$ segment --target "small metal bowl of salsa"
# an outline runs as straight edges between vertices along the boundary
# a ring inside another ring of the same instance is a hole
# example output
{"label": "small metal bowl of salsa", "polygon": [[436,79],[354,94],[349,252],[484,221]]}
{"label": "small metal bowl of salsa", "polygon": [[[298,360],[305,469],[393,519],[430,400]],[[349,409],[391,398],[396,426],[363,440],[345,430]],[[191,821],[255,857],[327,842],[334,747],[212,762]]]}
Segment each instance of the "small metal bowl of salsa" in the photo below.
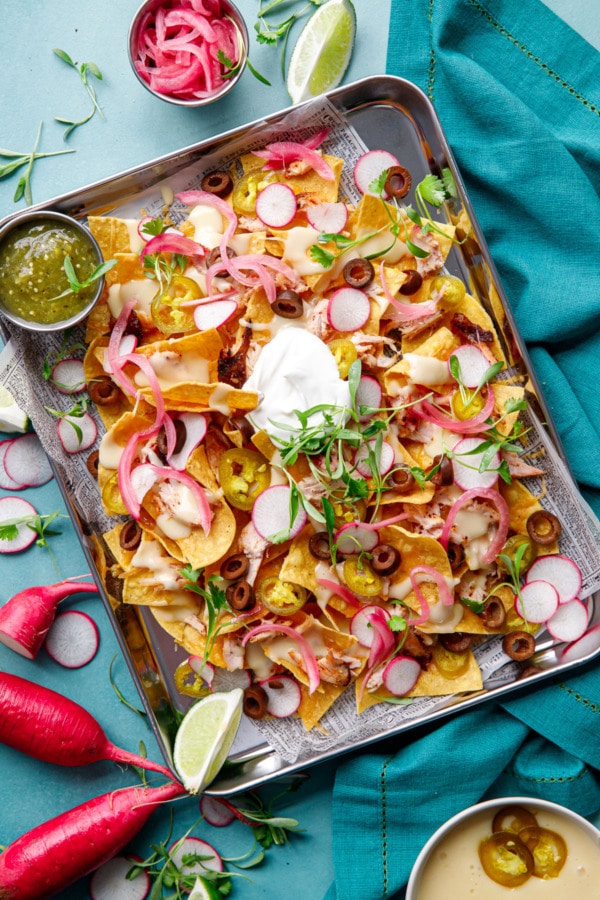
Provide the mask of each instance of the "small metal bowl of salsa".
{"label": "small metal bowl of salsa", "polygon": [[[0,228],[0,313],[11,322],[30,331],[55,331],[70,327],[80,322],[89,314],[99,297],[104,285],[104,277],[98,277],[86,286],[80,288],[103,262],[101,249],[84,224],[62,213],[46,210],[18,214]],[[72,269],[70,283],[65,266],[67,257]]]}

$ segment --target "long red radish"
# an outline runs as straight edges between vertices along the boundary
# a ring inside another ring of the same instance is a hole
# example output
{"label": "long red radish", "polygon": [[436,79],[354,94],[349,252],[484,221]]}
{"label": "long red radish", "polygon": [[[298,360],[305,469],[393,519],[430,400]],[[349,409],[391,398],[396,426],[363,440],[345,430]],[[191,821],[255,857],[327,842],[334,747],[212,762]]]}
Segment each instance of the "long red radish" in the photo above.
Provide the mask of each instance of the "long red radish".
{"label": "long red radish", "polygon": [[68,596],[81,593],[98,593],[96,584],[66,580],[46,586],[36,586],[22,590],[9,599],[0,610],[0,642],[27,659],[35,659],[55,618],[58,603]]}
{"label": "long red radish", "polygon": [[151,788],[137,786],[114,791],[96,797],[41,824],[17,839],[0,854],[0,900],[46,900],[105,863],[123,849],[141,829],[159,804],[171,800],[184,793],[186,788],[174,781],[159,787]]}
{"label": "long red radish", "polygon": [[37,515],[37,511],[32,504],[20,497],[2,497],[0,501],[0,524],[5,526],[14,524],[17,532],[13,538],[0,537],[0,553],[8,554],[24,550],[31,546],[36,539],[36,532],[24,522],[17,523],[19,519],[30,518]]}
{"label": "long red radish", "polygon": [[4,456],[4,468],[8,477],[18,483],[23,487],[38,487],[47,483],[53,478],[53,472],[48,458],[38,437],[35,433],[30,432],[13,439]]}
{"label": "long red radish", "polygon": [[83,765],[103,760],[132,765],[158,772],[172,779],[172,773],[164,766],[120,748],[110,741],[101,726],[91,714],[74,701],[50,689],[10,673],[0,672],[0,742],[40,761],[69,767]]}
{"label": "long red radish", "polygon": [[66,668],[75,669],[88,664],[95,656],[99,646],[99,630],[93,619],[85,612],[78,610],[67,610],[56,617],[46,637],[45,648],[48,654],[53,660]]}

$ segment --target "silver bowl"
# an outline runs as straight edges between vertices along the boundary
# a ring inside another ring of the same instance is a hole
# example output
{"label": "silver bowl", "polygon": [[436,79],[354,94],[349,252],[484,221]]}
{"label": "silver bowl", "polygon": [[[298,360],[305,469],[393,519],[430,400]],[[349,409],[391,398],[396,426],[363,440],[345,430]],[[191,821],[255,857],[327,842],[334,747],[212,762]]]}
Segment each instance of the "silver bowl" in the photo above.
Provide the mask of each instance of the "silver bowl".
{"label": "silver bowl", "polygon": [[135,65],[135,49],[137,42],[139,30],[143,19],[147,13],[151,13],[162,6],[167,5],[168,0],[145,0],[135,14],[130,26],[128,37],[128,50],[129,60],[133,71],[144,88],[159,99],[178,106],[195,108],[206,106],[220,99],[230,92],[241,77],[246,66],[249,42],[248,32],[243,16],[231,0],[221,0],[221,9],[223,17],[229,18],[233,23],[237,31],[240,50],[240,62],[235,74],[225,80],[221,89],[204,98],[190,99],[181,99],[171,94],[163,93],[153,89],[150,85],[139,73]]}
{"label": "silver bowl", "polygon": [[[475,900],[501,894],[528,897],[527,882],[519,887],[512,889],[497,885],[485,876],[477,883],[476,868],[465,863],[464,867],[448,869],[448,864],[459,858],[464,847],[457,845],[442,859],[447,848],[446,839],[465,833],[466,829],[480,822],[482,826],[476,830],[479,841],[491,833],[491,825],[494,815],[503,808],[514,805],[524,807],[542,820],[544,815],[552,817],[558,823],[554,827],[567,841],[569,852],[565,866],[555,880],[558,888],[562,874],[565,878],[570,877],[569,856],[572,869],[585,870],[585,876],[595,884],[600,866],[600,831],[589,821],[565,807],[551,802],[529,797],[510,797],[490,800],[471,806],[452,817],[435,832],[422,849],[413,866],[406,890],[406,900],[420,900],[421,896],[429,898],[430,894],[423,894],[425,872],[434,866],[440,869],[450,896],[459,900],[465,896]],[[570,836],[584,840],[589,853],[577,855]],[[473,835],[465,835],[465,840],[472,857]],[[564,898],[572,896],[569,886],[559,894]],[[593,896],[583,893],[584,884],[580,883],[581,892],[573,895],[582,897]],[[460,874],[464,868],[464,882],[459,884]],[[582,882],[580,870],[576,876]],[[475,859],[477,855],[477,844],[474,850]],[[533,878],[532,882],[539,882],[539,878]],[[466,882],[470,875],[474,880]]]}
{"label": "silver bowl", "polygon": [[[16,228],[29,223],[33,225],[50,221],[54,221],[69,225],[84,237],[92,250],[96,260],[96,266],[102,265],[103,259],[101,249],[85,224],[67,215],[51,210],[39,210],[35,211],[25,211],[6,221],[0,228],[0,255],[5,240]],[[82,308],[68,318],[56,322],[46,323],[36,321],[35,317],[24,318],[6,307],[2,292],[10,287],[3,282],[0,282],[0,312],[6,319],[24,329],[37,332],[51,332],[69,328],[81,322],[87,317],[99,298],[104,286],[104,276],[93,283],[93,293]]]}

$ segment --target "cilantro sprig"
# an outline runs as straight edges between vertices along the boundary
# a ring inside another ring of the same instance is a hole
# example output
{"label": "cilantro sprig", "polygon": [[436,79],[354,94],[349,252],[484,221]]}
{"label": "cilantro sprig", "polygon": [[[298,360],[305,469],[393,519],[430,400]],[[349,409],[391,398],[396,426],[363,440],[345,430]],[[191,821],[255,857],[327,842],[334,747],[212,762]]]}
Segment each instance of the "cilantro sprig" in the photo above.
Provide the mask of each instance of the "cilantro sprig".
{"label": "cilantro sprig", "polygon": [[59,122],[68,126],[62,136],[65,141],[73,131],[78,127],[88,122],[94,115],[97,112],[101,118],[105,118],[104,114],[98,103],[95,91],[93,84],[90,80],[90,76],[98,80],[102,80],[103,76],[97,65],[93,62],[84,62],[80,64],[74,61],[66,51],[58,48],[53,49],[54,54],[64,62],[76,72],[84,85],[86,91],[92,102],[92,109],[88,115],[79,120],[72,120],[67,118],[55,116],[54,119]]}
{"label": "cilantro sprig", "polygon": [[290,33],[295,23],[303,17],[314,7],[320,6],[326,0],[308,0],[299,11],[291,14],[281,21],[276,23],[266,18],[280,6],[289,6],[290,0],[270,0],[266,2],[260,0],[257,15],[257,20],[253,26],[256,33],[256,39],[258,43],[275,47],[279,44],[281,48],[280,55],[281,75],[285,80],[285,59]]}
{"label": "cilantro sprig", "polygon": [[60,299],[72,293],[78,294],[83,290],[89,287],[101,278],[117,264],[118,260],[114,259],[106,261],[94,268],[88,277],[80,280],[74,268],[73,263],[69,254],[64,257],[63,266],[69,287],[51,299],[54,300]]}
{"label": "cilantro sprig", "polygon": [[226,623],[219,623],[220,615],[225,611],[230,611],[230,607],[227,601],[225,592],[218,584],[218,576],[212,575],[207,579],[205,587],[200,583],[204,572],[203,568],[195,569],[189,564],[179,571],[186,582],[184,587],[200,596],[205,602],[205,607],[207,623],[207,630],[203,658],[203,665],[207,662],[218,635]]}

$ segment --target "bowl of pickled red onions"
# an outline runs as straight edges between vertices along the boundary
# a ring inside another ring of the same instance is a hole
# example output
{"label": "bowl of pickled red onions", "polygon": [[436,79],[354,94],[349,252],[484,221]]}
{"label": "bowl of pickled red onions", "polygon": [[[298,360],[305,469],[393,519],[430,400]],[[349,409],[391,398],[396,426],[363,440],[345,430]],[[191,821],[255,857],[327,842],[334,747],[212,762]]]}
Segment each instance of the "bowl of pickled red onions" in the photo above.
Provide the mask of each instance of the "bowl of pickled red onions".
{"label": "bowl of pickled red onions", "polygon": [[142,85],[157,97],[176,105],[196,107],[211,103],[227,94],[239,79],[246,65],[248,34],[244,20],[239,11],[230,0],[145,0],[136,13],[129,29],[129,56],[132,67]]}

